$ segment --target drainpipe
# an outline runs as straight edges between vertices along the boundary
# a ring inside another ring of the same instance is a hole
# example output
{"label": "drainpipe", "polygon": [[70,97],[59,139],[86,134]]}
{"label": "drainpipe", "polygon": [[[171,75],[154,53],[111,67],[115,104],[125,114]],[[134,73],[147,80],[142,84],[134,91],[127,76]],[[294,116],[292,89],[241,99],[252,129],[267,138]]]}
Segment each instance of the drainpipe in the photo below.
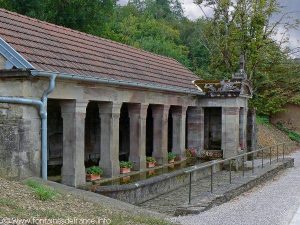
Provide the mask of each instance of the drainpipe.
{"label": "drainpipe", "polygon": [[42,113],[40,110],[41,124],[41,141],[42,161],[42,178],[46,181],[48,176],[47,173],[48,168],[47,161],[47,145],[48,147],[47,140],[47,107],[48,95],[54,91],[55,87],[55,80],[57,75],[52,73],[45,73],[33,71],[31,71],[31,73],[35,78],[35,76],[40,77],[45,77],[49,78],[49,83],[48,87],[44,92],[42,97],[41,100],[43,107]]}
{"label": "drainpipe", "polygon": [[46,77],[50,79],[48,87],[44,92],[42,97],[41,100],[31,99],[27,98],[11,97],[0,97],[0,103],[21,104],[34,106],[38,108],[41,119],[41,139],[42,161],[42,178],[47,181],[47,105],[48,95],[54,90],[55,86],[55,84],[56,74],[45,73],[32,71],[32,75],[35,77]]}

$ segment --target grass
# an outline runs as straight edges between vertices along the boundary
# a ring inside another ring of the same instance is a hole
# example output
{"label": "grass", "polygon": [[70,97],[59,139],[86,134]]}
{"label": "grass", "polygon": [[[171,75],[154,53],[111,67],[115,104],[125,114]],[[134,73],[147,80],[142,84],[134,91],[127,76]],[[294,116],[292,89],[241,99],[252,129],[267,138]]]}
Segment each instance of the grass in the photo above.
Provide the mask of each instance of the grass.
{"label": "grass", "polygon": [[269,119],[269,117],[267,116],[257,115],[256,120],[257,124],[268,125],[270,124]]}
{"label": "grass", "polygon": [[25,183],[25,184],[33,189],[35,194],[39,200],[45,201],[49,200],[53,200],[53,199],[57,194],[57,192],[52,188],[44,185],[36,181],[32,180],[27,180]]}

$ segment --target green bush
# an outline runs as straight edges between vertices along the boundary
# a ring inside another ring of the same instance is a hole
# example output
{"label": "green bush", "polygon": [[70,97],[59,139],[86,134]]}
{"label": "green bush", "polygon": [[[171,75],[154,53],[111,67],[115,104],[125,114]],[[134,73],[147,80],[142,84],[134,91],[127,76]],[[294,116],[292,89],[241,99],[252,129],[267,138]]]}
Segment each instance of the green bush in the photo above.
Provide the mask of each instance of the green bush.
{"label": "green bush", "polygon": [[146,161],[148,162],[155,163],[156,161],[154,157],[146,157]]}
{"label": "green bush", "polygon": [[99,167],[97,166],[94,166],[87,168],[86,173],[89,174],[98,175],[102,175],[103,174],[103,170]]}
{"label": "green bush", "polygon": [[33,189],[35,194],[37,198],[43,201],[52,200],[57,194],[57,192],[52,188],[44,185],[36,181],[32,180],[27,180],[25,183],[25,184]]}
{"label": "green bush", "polygon": [[282,124],[283,123],[278,122],[276,125],[276,127],[287,134],[291,140],[295,141],[299,143],[300,143],[300,134],[296,132],[289,129]]}
{"label": "green bush", "polygon": [[176,154],[172,152],[169,152],[168,155],[168,159],[169,161],[175,159],[176,158]]}
{"label": "green bush", "polygon": [[120,168],[131,168],[129,169],[133,168],[133,162],[129,161],[120,161]]}
{"label": "green bush", "polygon": [[300,143],[300,134],[297,133],[293,131],[290,131],[288,134],[289,138],[292,140]]}

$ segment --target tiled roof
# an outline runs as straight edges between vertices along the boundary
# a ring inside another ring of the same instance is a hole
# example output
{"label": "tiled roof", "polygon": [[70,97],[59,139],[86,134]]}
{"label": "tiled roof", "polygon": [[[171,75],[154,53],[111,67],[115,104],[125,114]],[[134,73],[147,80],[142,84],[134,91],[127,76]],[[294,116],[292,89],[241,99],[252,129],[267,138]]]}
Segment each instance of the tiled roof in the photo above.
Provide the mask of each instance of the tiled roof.
{"label": "tiled roof", "polygon": [[0,37],[10,45],[38,70],[49,71],[72,74],[85,75],[103,78],[137,82],[142,83],[149,83],[179,88],[196,89],[192,84],[192,81],[198,78],[198,77],[174,59],[154,54],[122,44],[52,24],[0,9]]}

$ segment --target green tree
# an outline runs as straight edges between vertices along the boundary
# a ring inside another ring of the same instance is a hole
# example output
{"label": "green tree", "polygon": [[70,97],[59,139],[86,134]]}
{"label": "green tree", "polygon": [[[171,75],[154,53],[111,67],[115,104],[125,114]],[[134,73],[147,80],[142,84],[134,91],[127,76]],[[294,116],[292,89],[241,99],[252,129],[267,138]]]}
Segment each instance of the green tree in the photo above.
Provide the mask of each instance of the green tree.
{"label": "green tree", "polygon": [[284,68],[288,71],[287,62],[289,61],[288,56],[288,51],[282,47],[288,40],[283,34],[280,42],[274,40],[275,35],[279,36],[278,29],[283,28],[287,30],[293,28],[298,25],[296,20],[287,20],[288,14],[284,14],[276,21],[274,21],[274,15],[280,12],[279,0],[240,0],[236,1],[224,0],[196,0],[200,7],[206,6],[213,8],[214,13],[212,17],[206,19],[207,23],[204,27],[203,31],[199,37],[210,52],[210,61],[209,72],[219,79],[223,76],[230,78],[232,74],[238,69],[238,60],[241,53],[245,55],[246,59],[246,68],[249,79],[254,83],[255,94],[253,99],[251,105],[258,108],[258,112],[265,114],[274,113],[281,110],[283,105],[291,95],[285,86],[289,83],[286,81],[279,81],[284,77],[285,73],[277,73]]}
{"label": "green tree", "polygon": [[161,20],[156,19],[149,15],[139,11],[134,5],[130,4],[124,7],[119,7],[116,11],[114,18],[109,24],[105,33],[104,32],[104,37],[126,44],[130,45],[155,53],[171,57],[179,61],[188,67],[190,65],[188,57],[188,48],[181,42],[180,37],[180,33],[178,29],[174,28],[171,24],[164,20],[160,19]]}
{"label": "green tree", "polygon": [[50,22],[55,24],[64,26],[73,29],[97,35],[101,34],[104,28],[106,23],[109,22],[112,13],[116,4],[116,0],[2,0],[0,2],[0,6],[9,10],[17,12],[21,14],[25,15]]}

